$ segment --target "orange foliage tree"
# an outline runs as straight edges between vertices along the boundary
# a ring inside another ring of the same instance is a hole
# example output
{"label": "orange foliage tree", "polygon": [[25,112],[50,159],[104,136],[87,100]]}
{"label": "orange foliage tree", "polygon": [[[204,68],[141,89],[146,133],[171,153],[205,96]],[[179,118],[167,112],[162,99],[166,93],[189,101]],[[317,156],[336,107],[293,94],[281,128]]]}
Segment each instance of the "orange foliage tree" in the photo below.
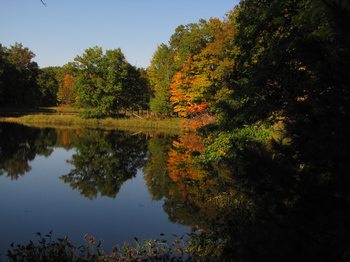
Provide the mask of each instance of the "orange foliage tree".
{"label": "orange foliage tree", "polygon": [[70,74],[65,74],[65,75],[62,82],[59,85],[59,90],[57,95],[58,101],[60,101],[62,103],[71,105],[74,104],[75,100],[74,81],[74,77]]}
{"label": "orange foliage tree", "polygon": [[231,17],[235,15],[235,11],[230,12],[223,21],[216,18],[212,18],[203,24],[203,31],[208,35],[207,44],[198,54],[187,53],[187,58],[183,63],[182,69],[177,72],[173,77],[173,81],[170,85],[172,95],[171,100],[174,105],[174,110],[181,113],[182,116],[186,117],[206,114],[210,114],[210,106],[221,96],[229,92],[223,84],[223,80],[228,72],[233,66],[234,61],[230,58],[235,51],[232,41],[236,31],[235,27],[231,21]]}

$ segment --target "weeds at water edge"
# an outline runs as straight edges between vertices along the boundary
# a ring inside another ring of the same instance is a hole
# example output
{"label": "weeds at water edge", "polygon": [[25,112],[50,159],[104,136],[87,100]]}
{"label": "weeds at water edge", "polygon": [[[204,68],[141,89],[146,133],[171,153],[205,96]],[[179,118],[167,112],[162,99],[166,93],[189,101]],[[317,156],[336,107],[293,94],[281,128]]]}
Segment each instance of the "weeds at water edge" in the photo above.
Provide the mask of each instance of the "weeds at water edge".
{"label": "weeds at water edge", "polygon": [[87,238],[87,233],[84,237],[86,244],[86,246],[74,247],[68,237],[62,238],[57,238],[57,242],[52,240],[52,231],[43,238],[40,232],[35,235],[39,236],[39,245],[35,245],[33,241],[30,240],[30,242],[27,246],[10,244],[12,251],[8,250],[8,254],[6,255],[11,262],[18,262],[51,261],[55,262],[62,261],[74,261],[78,262],[83,261],[183,261],[184,249],[184,242],[175,239],[174,243],[171,245],[174,247],[169,247],[166,240],[163,239],[164,234],[161,234],[162,238],[161,240],[147,240],[145,239],[140,243],[136,237],[134,238],[135,246],[128,243],[121,247],[117,245],[113,246],[113,251],[110,253],[105,253],[102,246],[104,241],[103,239],[96,245],[95,237],[91,236]]}

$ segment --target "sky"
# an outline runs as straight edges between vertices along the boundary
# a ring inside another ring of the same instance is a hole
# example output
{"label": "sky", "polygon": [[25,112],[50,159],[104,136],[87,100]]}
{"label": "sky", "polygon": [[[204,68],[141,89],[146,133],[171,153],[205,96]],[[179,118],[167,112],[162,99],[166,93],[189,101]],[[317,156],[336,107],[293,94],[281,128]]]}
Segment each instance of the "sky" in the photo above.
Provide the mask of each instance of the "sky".
{"label": "sky", "polygon": [[167,44],[171,36],[179,25],[185,25],[191,23],[196,23],[201,19],[209,20],[210,17],[223,19],[224,15],[238,5],[239,0],[44,0],[46,7],[38,0],[0,0],[0,43],[4,46],[9,48],[16,43],[22,43],[24,47],[28,47],[37,56],[32,60],[37,62],[40,68],[51,66],[61,66],[73,61],[76,56],[82,54],[85,49],[96,46],[102,47],[104,51],[112,49],[120,48],[129,63],[138,67],[147,68],[158,45]]}

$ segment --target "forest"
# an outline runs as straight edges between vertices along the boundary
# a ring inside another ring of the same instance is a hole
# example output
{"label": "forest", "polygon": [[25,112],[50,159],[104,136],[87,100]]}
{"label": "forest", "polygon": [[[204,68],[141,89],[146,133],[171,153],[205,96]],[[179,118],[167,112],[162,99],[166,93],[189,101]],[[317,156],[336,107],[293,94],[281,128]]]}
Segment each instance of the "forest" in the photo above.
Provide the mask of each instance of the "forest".
{"label": "forest", "polygon": [[[231,197],[216,198],[223,205],[232,205],[231,213],[222,214],[221,218],[232,226],[217,230],[227,236],[223,250],[230,256],[248,261],[281,261],[284,254],[291,254],[289,261],[295,261],[293,250],[285,248],[299,244],[305,258],[298,261],[340,261],[341,257],[349,259],[348,240],[350,226],[347,221],[350,204],[349,124],[350,120],[349,86],[350,58],[350,2],[346,0],[243,0],[222,19],[213,18],[177,27],[169,42],[158,45],[147,69],[137,68],[129,64],[120,49],[102,51],[101,47],[92,47],[63,67],[40,68],[32,59],[36,56],[29,49],[17,43],[9,48],[0,46],[0,105],[41,106],[65,104],[83,108],[82,117],[99,118],[118,115],[119,109],[133,107],[151,110],[154,114],[183,119],[183,128],[193,132],[183,137],[164,153],[170,178],[178,184],[178,198],[198,203],[210,214],[210,203],[201,203],[200,185],[212,185],[210,192],[216,197],[223,192]],[[220,179],[233,186],[225,191],[216,186]],[[275,244],[274,254],[266,254],[270,243]],[[259,235],[261,239],[248,243],[248,237]],[[157,175],[149,164],[147,176]],[[288,238],[281,238],[281,227]],[[292,221],[300,218],[299,224],[292,225]],[[238,209],[246,211],[236,215]],[[317,210],[311,214],[311,206]],[[268,204],[262,204],[263,200],[268,200]],[[228,169],[235,174],[227,174]],[[325,213],[327,218],[320,220]],[[195,181],[199,186],[193,187]]]}

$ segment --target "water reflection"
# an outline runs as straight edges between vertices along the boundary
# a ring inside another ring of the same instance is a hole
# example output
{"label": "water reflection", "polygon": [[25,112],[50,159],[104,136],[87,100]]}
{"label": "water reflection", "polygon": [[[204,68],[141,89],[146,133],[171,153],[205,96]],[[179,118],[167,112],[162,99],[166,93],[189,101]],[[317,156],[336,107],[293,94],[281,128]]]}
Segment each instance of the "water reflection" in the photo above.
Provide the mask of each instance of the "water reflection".
{"label": "water reflection", "polygon": [[75,168],[68,174],[60,177],[65,183],[69,183],[72,189],[78,189],[80,194],[92,200],[97,197],[99,192],[102,196],[106,196],[111,198],[115,198],[124,182],[129,179],[135,177],[138,169],[143,167],[145,158],[147,155],[147,142],[144,135],[140,133],[134,134],[124,131],[109,131],[101,130],[81,129],[76,131],[75,141],[76,154],[73,154],[71,163]]}
{"label": "water reflection", "polygon": [[[0,146],[0,169],[14,180],[30,170],[29,162],[37,155],[48,156],[52,153],[54,147],[75,148],[75,152],[69,160],[71,167],[70,173],[61,175],[60,179],[87,199],[96,199],[99,195],[115,198],[126,180],[135,177],[137,170],[143,169],[143,175],[150,195],[153,201],[163,200],[163,208],[170,222],[202,230],[196,241],[206,253],[216,256],[218,261],[233,259],[247,261],[332,261],[336,258],[348,258],[350,243],[350,197],[348,189],[349,182],[346,177],[335,178],[320,172],[317,166],[301,166],[295,161],[279,155],[275,155],[262,145],[246,144],[243,150],[231,151],[231,157],[221,161],[209,162],[205,164],[199,162],[197,157],[203,151],[204,145],[194,134],[183,134],[177,137],[160,134],[153,134],[151,139],[147,134],[119,131],[93,130],[89,129],[71,130],[38,129],[9,124],[5,125],[0,124],[1,135]],[[139,211],[145,209],[138,203]]]}
{"label": "water reflection", "polygon": [[[53,231],[54,238],[68,236],[76,246],[84,244],[83,236],[87,233],[96,237],[96,239],[105,238],[105,252],[110,252],[113,244],[123,245],[125,241],[132,242],[134,235],[140,239],[160,238],[160,233],[164,233],[167,240],[172,241],[172,234],[182,235],[191,229],[170,223],[162,207],[163,201],[153,201],[147,191],[143,177],[142,170],[151,154],[148,147],[152,150],[152,144],[163,143],[158,137],[165,138],[164,147],[171,148],[172,138],[163,134],[93,129],[62,129],[32,128],[16,124],[0,123],[0,168],[2,176],[0,176],[0,205],[2,209],[0,222],[8,226],[0,228],[0,252],[4,255],[12,242],[24,244],[30,239],[37,243],[35,233],[39,231],[44,234]],[[26,168],[20,169],[22,159]],[[167,166],[167,159],[162,164]],[[9,163],[14,166],[11,170]],[[161,196],[158,200],[163,200]]]}
{"label": "water reflection", "polygon": [[[168,165],[169,177],[174,186],[170,189],[163,207],[172,221],[196,227],[202,232],[196,240],[204,253],[217,257],[217,261],[229,260],[248,261],[337,261],[342,258],[348,259],[350,241],[348,237],[350,233],[350,191],[342,190],[350,184],[341,184],[333,178],[319,172],[319,167],[310,166],[305,168],[291,159],[281,157],[277,158],[263,145],[247,144],[244,149],[231,152],[232,157],[219,162],[210,162],[204,165],[195,160],[195,156],[201,153],[204,145],[191,134],[186,134],[173,143],[172,149],[168,151]],[[348,182],[346,178],[341,182]]]}
{"label": "water reflection", "polygon": [[[237,193],[232,178],[228,169],[216,162],[212,162],[205,165],[195,161],[195,157],[203,150],[204,144],[199,141],[197,136],[193,134],[184,134],[175,140],[160,137],[156,140],[150,141],[150,148],[153,148],[152,153],[146,165],[144,172],[145,179],[150,193],[154,199],[166,198],[163,206],[164,210],[168,215],[171,222],[193,227],[199,227],[202,229],[212,229],[213,221],[218,221],[222,214],[219,213],[220,208],[215,200],[219,195]],[[225,210],[221,207],[221,211]]]}
{"label": "water reflection", "polygon": [[52,129],[47,129],[31,128],[21,125],[4,123],[0,123],[0,137],[1,135],[0,144],[0,175],[3,175],[3,172],[6,172],[8,177],[12,180],[17,180],[18,178],[31,170],[29,162],[33,160],[37,154],[47,157],[52,153],[56,140],[56,132]]}

